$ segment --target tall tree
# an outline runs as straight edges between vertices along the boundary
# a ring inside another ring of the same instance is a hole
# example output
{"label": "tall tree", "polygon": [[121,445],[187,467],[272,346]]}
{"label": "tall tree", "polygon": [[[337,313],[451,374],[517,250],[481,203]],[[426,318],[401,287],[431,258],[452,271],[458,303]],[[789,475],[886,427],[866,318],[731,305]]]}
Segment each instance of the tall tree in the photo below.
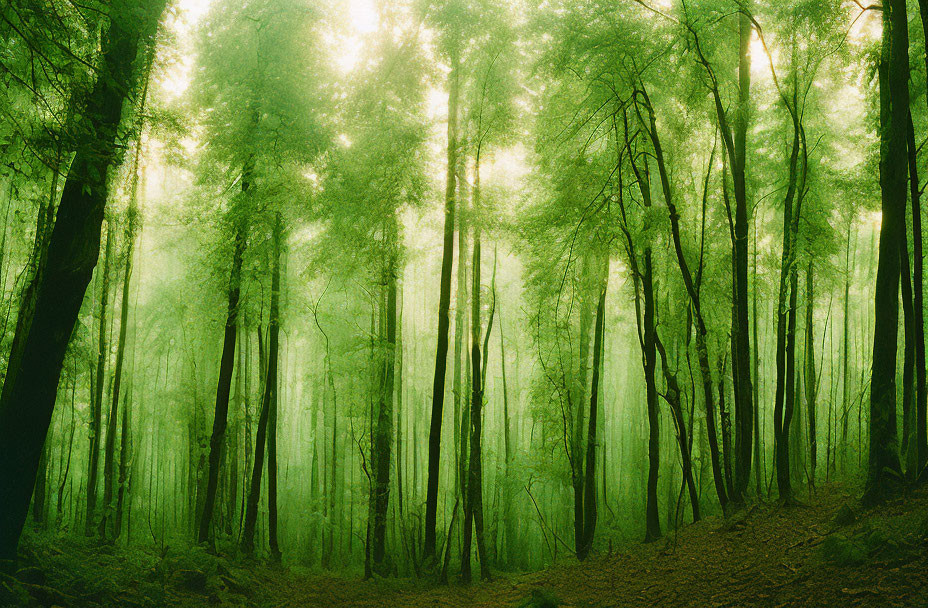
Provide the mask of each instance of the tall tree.
{"label": "tall tree", "polygon": [[882,11],[882,39],[878,71],[880,86],[880,179],[882,220],[880,228],[879,253],[875,293],[875,317],[870,395],[870,417],[868,469],[864,500],[871,504],[885,498],[897,484],[901,469],[898,454],[896,411],[896,361],[900,272],[900,241],[905,238],[903,230],[907,177],[906,147],[905,138],[909,96],[908,82],[909,72],[907,19],[905,0],[888,0]]}
{"label": "tall tree", "polygon": [[71,163],[45,256],[47,269],[37,280],[34,314],[16,328],[22,347],[20,358],[8,367],[0,403],[0,484],[7,505],[0,515],[0,559],[14,558],[27,510],[43,445],[53,410],[65,350],[99,253],[100,232],[108,193],[107,171],[119,160],[118,131],[122,121],[124,100],[134,87],[142,68],[136,60],[140,46],[154,34],[165,4],[162,0],[117,0],[110,8],[110,23],[102,44],[102,70],[88,99],[87,126],[77,142],[76,153]]}

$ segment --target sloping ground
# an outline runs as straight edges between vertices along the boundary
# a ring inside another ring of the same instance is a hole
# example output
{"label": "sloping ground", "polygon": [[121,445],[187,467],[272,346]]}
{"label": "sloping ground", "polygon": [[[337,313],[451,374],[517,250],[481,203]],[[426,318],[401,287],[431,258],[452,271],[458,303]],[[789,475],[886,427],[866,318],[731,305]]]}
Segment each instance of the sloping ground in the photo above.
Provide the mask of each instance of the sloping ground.
{"label": "sloping ground", "polygon": [[925,490],[867,513],[854,513],[852,497],[833,490],[806,506],[783,508],[759,505],[726,521],[715,518],[688,527],[673,541],[627,547],[623,553],[591,559],[582,564],[572,563],[530,575],[501,579],[488,585],[425,589],[332,579],[293,581],[276,596],[280,606],[455,606],[544,606],[544,596],[554,596],[562,606],[591,607],[692,607],[871,606],[928,607],[928,494]]}
{"label": "sloping ground", "polygon": [[870,511],[858,512],[852,496],[831,488],[805,506],[782,508],[761,504],[725,520],[713,518],[685,528],[675,539],[627,547],[623,552],[595,557],[584,563],[567,563],[538,573],[500,577],[488,584],[438,586],[407,580],[361,581],[329,576],[305,576],[261,565],[247,566],[209,555],[200,549],[165,549],[156,553],[95,546],[67,537],[30,536],[24,544],[25,561],[0,573],[0,606],[167,606],[380,607],[542,607],[553,606],[596,607],[724,607],[847,606],[928,607],[928,489]]}

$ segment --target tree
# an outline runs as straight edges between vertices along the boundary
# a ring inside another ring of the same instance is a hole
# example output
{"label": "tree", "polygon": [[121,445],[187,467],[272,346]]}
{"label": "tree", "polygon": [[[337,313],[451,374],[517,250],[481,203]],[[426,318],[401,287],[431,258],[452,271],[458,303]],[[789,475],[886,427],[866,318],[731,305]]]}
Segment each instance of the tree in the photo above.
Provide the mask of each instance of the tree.
{"label": "tree", "polygon": [[908,78],[909,70],[906,6],[901,0],[891,0],[884,6],[882,19],[883,35],[879,60],[880,104],[880,178],[882,221],[880,229],[879,252],[875,296],[875,322],[873,344],[873,362],[870,393],[870,431],[868,469],[864,501],[870,503],[884,499],[898,481],[900,470],[898,451],[896,413],[896,362],[900,261],[899,247],[904,235],[904,215],[906,195],[907,171],[905,135],[909,102]]}
{"label": "tree", "polygon": [[103,73],[98,79],[88,99],[87,124],[79,140],[63,190],[45,256],[45,270],[36,282],[35,308],[31,319],[22,319],[16,330],[23,348],[18,359],[9,365],[0,402],[0,448],[0,489],[6,498],[6,507],[0,517],[0,559],[14,558],[28,506],[43,445],[52,413],[65,350],[99,253],[100,232],[108,194],[107,173],[119,160],[118,131],[122,121],[124,101],[143,71],[137,60],[140,47],[155,33],[164,5],[161,0],[143,1],[121,0],[112,6],[110,25],[103,42]]}

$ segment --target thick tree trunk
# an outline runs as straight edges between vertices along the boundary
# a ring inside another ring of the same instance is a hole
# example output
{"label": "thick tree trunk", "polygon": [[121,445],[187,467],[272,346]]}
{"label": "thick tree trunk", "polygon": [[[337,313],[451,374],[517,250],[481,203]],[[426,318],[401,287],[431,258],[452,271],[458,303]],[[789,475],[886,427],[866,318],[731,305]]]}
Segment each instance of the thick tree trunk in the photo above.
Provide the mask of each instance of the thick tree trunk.
{"label": "thick tree trunk", "polygon": [[[923,281],[923,249],[921,217],[920,192],[918,185],[914,133],[910,111],[908,123],[908,139],[909,161],[912,197],[913,227],[913,270],[916,343],[916,456],[917,468],[920,472],[928,463],[928,395],[926,383],[926,370]],[[925,62],[928,69],[928,0],[919,0],[920,15],[925,35]]]}
{"label": "thick tree trunk", "polygon": [[[241,220],[236,220],[231,271],[228,290],[228,304],[217,386],[214,417],[209,447],[208,464],[208,476],[204,502],[197,535],[197,542],[202,543],[209,541],[211,523],[215,506],[219,476],[228,418],[228,409],[235,359],[243,256],[246,246],[246,228]],[[251,163],[249,162],[242,174],[242,192],[245,196],[251,184]]]}
{"label": "thick tree trunk", "polygon": [[123,103],[137,76],[133,66],[140,44],[154,33],[164,5],[163,0],[152,0],[130,14],[129,8],[139,6],[138,2],[122,0],[110,8],[114,17],[103,42],[102,74],[97,80],[88,100],[87,115],[92,123],[71,164],[48,245],[45,270],[35,285],[35,307],[30,319],[18,325],[14,341],[22,345],[17,358],[10,361],[0,401],[0,492],[4,499],[4,508],[0,513],[0,559],[14,558],[33,487],[43,445],[54,406],[63,358],[84,295],[99,254],[100,232],[108,192],[107,173],[118,159],[117,132],[121,122]]}
{"label": "thick tree trunk", "polygon": [[870,400],[870,430],[868,472],[864,501],[872,504],[884,498],[895,488],[901,470],[898,454],[896,411],[896,363],[900,269],[899,243],[905,236],[902,231],[906,196],[906,153],[905,142],[906,118],[909,105],[908,77],[909,73],[906,7],[904,0],[888,0],[883,7],[883,38],[879,68],[880,96],[880,177],[882,197],[882,217],[875,294],[875,313]]}
{"label": "thick tree trunk", "polygon": [[449,98],[447,154],[448,162],[446,185],[442,264],[440,284],[436,357],[432,393],[432,402],[429,441],[428,473],[423,558],[434,559],[435,554],[441,434],[448,346],[450,297],[452,268],[455,207],[455,189],[457,157],[457,122],[460,70],[458,57],[455,51],[451,58],[451,71],[449,75]]}

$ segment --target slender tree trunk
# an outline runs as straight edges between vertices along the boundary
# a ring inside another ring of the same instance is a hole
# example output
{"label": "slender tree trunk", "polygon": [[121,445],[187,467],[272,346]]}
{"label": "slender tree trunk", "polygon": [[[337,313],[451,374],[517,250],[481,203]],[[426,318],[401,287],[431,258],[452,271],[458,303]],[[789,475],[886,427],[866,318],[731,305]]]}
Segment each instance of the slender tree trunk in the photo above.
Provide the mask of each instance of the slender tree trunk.
{"label": "slender tree trunk", "polygon": [[599,403],[599,388],[604,344],[605,310],[606,293],[608,281],[609,262],[607,258],[603,264],[602,277],[600,281],[594,333],[594,341],[589,420],[586,449],[584,496],[584,528],[583,541],[577,556],[582,561],[587,557],[592,547],[597,517],[597,502],[595,481],[596,461],[596,453],[598,442],[597,418]]}
{"label": "slender tree trunk", "polygon": [[[131,289],[132,265],[139,220],[138,201],[138,190],[140,178],[141,142],[142,124],[138,129],[138,134],[132,170],[130,200],[126,218],[124,265],[120,318],[120,325],[113,381],[111,406],[109,411],[104,458],[104,487],[103,510],[98,534],[105,539],[111,534],[113,538],[117,537],[120,531],[118,510],[121,505],[113,505],[113,479],[115,463],[115,441],[126,346]],[[139,115],[144,113],[150,74],[146,72],[139,107]],[[112,516],[117,522],[113,530],[107,530]],[[123,471],[120,463],[119,483],[121,491]],[[123,419],[123,426],[127,425],[125,413]],[[125,444],[121,443],[121,450],[125,450]],[[121,434],[127,435],[127,430]]]}
{"label": "slender tree trunk", "polygon": [[726,486],[730,495],[734,488],[732,472],[732,462],[733,456],[731,442],[732,430],[731,415],[727,408],[725,400],[726,391],[725,384],[726,369],[725,360],[723,356],[719,361],[718,379],[719,409],[722,437],[722,457]]}
{"label": "slender tree trunk", "polygon": [[906,467],[909,472],[914,472],[915,456],[914,452],[915,442],[913,437],[915,424],[914,397],[914,366],[915,362],[914,311],[911,275],[908,249],[905,211],[902,218],[903,225],[902,234],[899,245],[901,290],[903,314],[904,344],[903,349],[902,404],[902,421],[901,454],[903,463],[908,463],[911,455],[911,468]]}
{"label": "slender tree trunk", "polygon": [[445,200],[445,211],[438,319],[438,329],[435,368],[433,383],[431,418],[429,436],[428,480],[427,487],[423,558],[434,560],[435,554],[441,433],[448,345],[451,277],[452,272],[455,205],[455,174],[457,162],[457,121],[460,71],[458,55],[454,50],[451,59],[451,71],[449,75],[449,99],[447,156],[448,160]]}
{"label": "slender tree trunk", "polygon": [[512,515],[512,498],[510,488],[511,482],[511,468],[512,456],[511,425],[509,410],[509,396],[506,369],[506,355],[501,302],[497,302],[496,306],[499,329],[503,399],[504,463],[503,494],[503,520],[505,528],[505,559],[507,564],[512,562],[514,554],[514,545],[516,536],[515,525]]}
{"label": "slender tree trunk", "polygon": [[281,554],[278,538],[278,495],[277,491],[278,475],[277,440],[279,400],[278,384],[279,368],[280,299],[281,285],[281,266],[283,230],[281,214],[278,210],[276,214],[273,238],[274,244],[273,274],[269,328],[268,372],[266,378],[266,387],[271,387],[269,392],[265,388],[265,394],[269,395],[267,440],[268,506],[268,536],[271,561],[281,562]]}
{"label": "slender tree trunk", "polygon": [[[719,500],[724,511],[727,507],[730,498],[726,490],[720,459],[716,426],[716,417],[707,341],[708,332],[702,312],[700,296],[696,290],[688,264],[682,249],[679,225],[679,217],[672,195],[669,176],[665,163],[653,108],[646,91],[642,90],[649,118],[646,123],[639,111],[639,120],[646,125],[658,166],[662,191],[667,207],[670,220],[674,248],[684,285],[691,301],[696,319],[696,343],[698,359],[703,382],[703,393],[706,410],[706,423],[714,481]],[[641,189],[647,207],[650,200],[649,185]],[[633,170],[638,174],[633,162]],[[750,383],[748,376],[748,390]]]}
{"label": "slender tree trunk", "polygon": [[906,7],[904,0],[888,0],[883,7],[883,38],[879,68],[880,94],[880,177],[882,197],[882,218],[875,295],[875,312],[870,399],[870,428],[868,474],[864,498],[866,503],[875,503],[886,497],[894,487],[901,468],[898,455],[896,412],[896,362],[900,268],[899,242],[905,237],[903,232],[906,191],[906,156],[905,141],[906,119],[909,103],[908,78],[909,73]]}
{"label": "slender tree trunk", "polygon": [[95,387],[91,409],[90,443],[88,456],[85,533],[88,537],[93,534],[95,525],[99,463],[99,445],[102,428],[101,422],[104,379],[104,372],[109,349],[106,340],[106,322],[110,276],[110,268],[114,235],[112,220],[108,219],[101,287],[101,296],[99,305],[98,322],[99,326],[95,375]]}
{"label": "slender tree trunk", "polygon": [[732,500],[736,503],[743,502],[743,494],[747,488],[751,469],[753,420],[752,385],[750,362],[748,280],[747,282],[749,225],[746,183],[746,139],[750,110],[750,45],[752,26],[748,16],[742,13],[739,20],[739,94],[738,111],[734,128],[735,156],[733,166],[734,187],[736,206],[735,221],[737,329],[736,342],[737,361],[732,362],[737,369],[738,389],[735,398],[735,445],[736,459],[735,490]]}
{"label": "slender tree trunk", "polygon": [[774,411],[775,466],[779,497],[783,501],[793,500],[789,469],[789,420],[792,416],[794,377],[791,371],[794,361],[794,349],[795,339],[790,328],[795,326],[795,315],[796,255],[795,251],[801,200],[803,196],[805,165],[805,154],[800,160],[800,152],[803,147],[802,134],[798,104],[798,85],[794,70],[792,95],[788,109],[792,122],[793,135],[788,166],[788,182],[784,203],[782,252],[777,306],[776,347],[776,381]]}
{"label": "slender tree trunk", "polygon": [[[228,302],[216,395],[214,419],[210,438],[208,462],[208,476],[204,503],[198,528],[197,539],[199,543],[207,542],[210,537],[210,527],[215,507],[222,451],[224,447],[228,416],[228,408],[234,367],[237,333],[243,256],[246,246],[246,228],[240,220],[236,222],[231,269],[228,291]],[[247,193],[250,186],[250,163],[243,172],[242,185],[243,194]]]}
{"label": "slender tree trunk", "polygon": [[[272,493],[270,486],[274,482],[276,488],[276,461],[271,471],[271,453],[276,458],[276,450],[272,450],[268,440],[268,435],[277,433],[267,431],[272,414],[276,410],[278,374],[279,337],[280,327],[279,314],[280,276],[281,220],[279,214],[275,224],[275,241],[270,313],[269,318],[269,343],[267,351],[267,363],[261,409],[258,422],[255,444],[252,473],[248,493],[241,543],[241,547],[246,556],[254,553],[254,538],[258,512],[266,444],[269,452],[268,473],[273,482],[269,480],[269,541],[272,559],[280,561],[280,554],[276,536],[276,492]],[[335,464],[333,457],[333,476]]]}
{"label": "slender tree trunk", "polygon": [[127,388],[122,411],[122,416],[120,432],[120,457],[118,470],[117,493],[114,520],[114,538],[118,539],[122,531],[122,524],[124,519],[128,522],[125,511],[126,498],[129,494],[129,481],[130,467],[132,460],[132,451],[130,426],[131,388]]}
{"label": "slender tree trunk", "polygon": [[813,322],[814,302],[814,293],[813,262],[810,258],[806,272],[806,308],[805,331],[805,388],[808,418],[809,454],[809,480],[811,487],[815,488],[817,456],[817,435],[816,424],[817,408],[816,404],[817,388],[814,348],[814,326]]}
{"label": "slender tree trunk", "polygon": [[[467,479],[467,498],[464,504],[464,530],[461,571],[461,577],[464,582],[471,582],[471,551],[472,533],[476,535],[478,553],[482,580],[490,580],[490,574],[485,542],[483,518],[482,471],[482,412],[484,392],[484,368],[482,364],[481,340],[481,232],[479,224],[474,223],[474,235],[472,264],[471,325],[471,383],[470,444]],[[475,163],[475,177],[473,210],[476,214],[480,208],[480,152],[478,147]],[[486,331],[491,329],[492,318]]]}
{"label": "slender tree trunk", "polygon": [[928,448],[928,418],[926,418],[926,406],[928,399],[926,392],[926,376],[923,287],[923,252],[919,180],[916,158],[916,146],[911,111],[907,115],[907,123],[906,136],[907,142],[910,195],[912,210],[913,261],[912,265],[913,301],[913,326],[915,386],[914,397],[914,411],[911,418],[915,428],[910,438],[912,444],[907,452],[907,468],[912,478],[917,478],[924,467]]}
{"label": "slender tree trunk", "polygon": [[374,482],[372,487],[370,512],[373,514],[371,555],[373,571],[381,575],[389,574],[390,565],[386,559],[386,524],[390,484],[391,445],[393,440],[393,410],[396,338],[397,328],[397,231],[395,220],[390,229],[390,252],[384,275],[384,282],[386,290],[386,320],[385,343],[380,358],[381,369],[379,373],[381,385],[371,452],[373,465]]}

